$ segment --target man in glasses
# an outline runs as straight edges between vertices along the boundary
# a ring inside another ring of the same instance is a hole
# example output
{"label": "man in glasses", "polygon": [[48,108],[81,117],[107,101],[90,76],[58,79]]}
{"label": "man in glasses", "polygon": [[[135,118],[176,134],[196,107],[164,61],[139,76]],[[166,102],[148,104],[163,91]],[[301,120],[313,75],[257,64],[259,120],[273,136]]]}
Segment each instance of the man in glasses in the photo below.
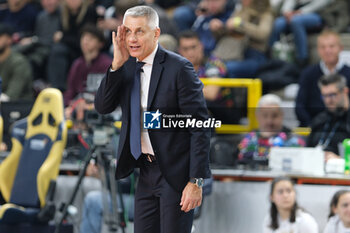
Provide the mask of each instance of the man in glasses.
{"label": "man in glasses", "polygon": [[320,146],[325,152],[326,160],[339,157],[340,153],[341,144],[344,139],[350,137],[350,125],[349,102],[349,98],[348,94],[349,90],[347,86],[346,79],[343,75],[336,74],[325,75],[321,77],[318,83],[323,101],[326,109],[315,117],[311,125],[312,129],[307,142],[307,146]]}

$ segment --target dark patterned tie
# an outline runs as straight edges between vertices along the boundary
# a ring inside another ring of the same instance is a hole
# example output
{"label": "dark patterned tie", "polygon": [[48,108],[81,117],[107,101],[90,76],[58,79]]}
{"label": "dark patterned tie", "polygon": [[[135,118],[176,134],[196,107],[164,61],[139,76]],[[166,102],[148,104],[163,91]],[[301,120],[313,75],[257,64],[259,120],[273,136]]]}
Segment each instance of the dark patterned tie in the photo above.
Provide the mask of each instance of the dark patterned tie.
{"label": "dark patterned tie", "polygon": [[134,78],[134,83],[131,92],[131,98],[130,105],[131,103],[130,109],[131,107],[130,136],[130,146],[131,152],[133,156],[136,160],[140,157],[141,153],[141,132],[140,128],[141,122],[140,116],[141,112],[140,113],[141,108],[140,95],[140,74],[142,70],[142,68],[145,63],[143,62],[137,62],[136,64],[136,68]]}

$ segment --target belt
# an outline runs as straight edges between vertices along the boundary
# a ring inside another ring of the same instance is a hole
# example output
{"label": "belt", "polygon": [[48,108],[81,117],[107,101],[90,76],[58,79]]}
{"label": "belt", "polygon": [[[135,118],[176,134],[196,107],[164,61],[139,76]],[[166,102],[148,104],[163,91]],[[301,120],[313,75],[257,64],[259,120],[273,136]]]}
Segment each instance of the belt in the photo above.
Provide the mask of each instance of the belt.
{"label": "belt", "polygon": [[147,159],[145,160],[151,163],[155,161],[156,161],[156,156],[148,153],[142,153],[141,156],[145,159]]}

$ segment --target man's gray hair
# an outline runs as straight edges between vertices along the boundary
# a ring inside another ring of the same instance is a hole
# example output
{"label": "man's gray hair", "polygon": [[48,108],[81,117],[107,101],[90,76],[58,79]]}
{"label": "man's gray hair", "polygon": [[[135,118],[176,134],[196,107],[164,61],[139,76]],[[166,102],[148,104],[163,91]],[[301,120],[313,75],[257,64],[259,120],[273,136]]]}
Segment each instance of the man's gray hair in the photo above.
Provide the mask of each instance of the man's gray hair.
{"label": "man's gray hair", "polygon": [[343,75],[336,73],[332,73],[334,74],[325,75],[321,76],[321,77],[318,82],[319,88],[323,87],[321,86],[326,86],[332,84],[336,84],[338,90],[342,90],[347,86],[347,82],[345,77]]}
{"label": "man's gray hair", "polygon": [[148,22],[149,27],[153,29],[159,28],[159,17],[156,11],[152,8],[148,6],[137,6],[135,7],[130,8],[124,13],[123,24],[124,24],[125,19],[127,16],[138,17],[146,17]]}
{"label": "man's gray hair", "polygon": [[263,106],[270,105],[276,105],[280,108],[282,103],[281,98],[274,94],[267,94],[263,96],[259,99],[258,105],[258,109],[259,108]]}

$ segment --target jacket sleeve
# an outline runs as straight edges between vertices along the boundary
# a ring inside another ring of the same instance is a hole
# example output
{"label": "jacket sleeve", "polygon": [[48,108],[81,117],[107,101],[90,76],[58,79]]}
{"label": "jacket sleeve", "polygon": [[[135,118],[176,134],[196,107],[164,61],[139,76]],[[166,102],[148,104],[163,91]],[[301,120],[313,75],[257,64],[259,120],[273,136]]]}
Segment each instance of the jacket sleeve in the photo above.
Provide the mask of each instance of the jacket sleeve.
{"label": "jacket sleeve", "polygon": [[123,65],[121,68],[115,71],[110,71],[110,68],[109,68],[98,89],[94,100],[95,108],[99,113],[104,114],[110,113],[115,110],[116,107],[120,104],[120,100],[122,96],[122,92],[126,89],[122,87],[126,84],[124,72],[125,68]]}
{"label": "jacket sleeve", "polygon": [[295,110],[296,115],[299,121],[301,126],[306,126],[310,125],[311,121],[311,117],[309,113],[307,112],[306,107],[306,102],[309,97],[308,96],[308,91],[310,90],[307,90],[309,86],[307,83],[308,78],[305,74],[305,72],[303,72],[300,77],[298,94],[297,94]]}
{"label": "jacket sleeve", "polygon": [[[197,76],[192,66],[188,61],[178,74],[177,78],[178,92],[178,98],[180,110],[183,114],[187,114],[198,120],[204,121],[208,119],[208,113],[204,97],[202,91],[203,85]],[[210,178],[209,162],[210,128],[198,127],[190,127],[189,130],[191,135],[190,152],[190,167],[189,178]]]}

